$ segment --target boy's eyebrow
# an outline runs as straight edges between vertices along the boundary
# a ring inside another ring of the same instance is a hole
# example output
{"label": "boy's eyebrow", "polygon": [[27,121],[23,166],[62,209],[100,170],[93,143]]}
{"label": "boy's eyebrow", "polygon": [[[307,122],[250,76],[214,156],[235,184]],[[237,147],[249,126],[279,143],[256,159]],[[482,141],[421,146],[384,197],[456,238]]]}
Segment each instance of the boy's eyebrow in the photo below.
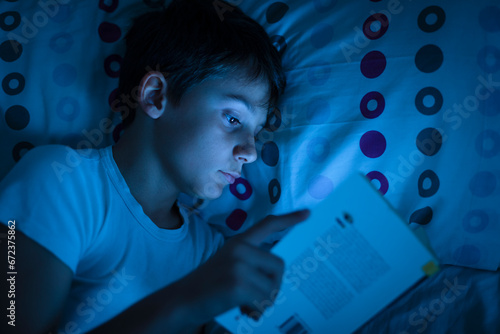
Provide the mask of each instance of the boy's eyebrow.
{"label": "boy's eyebrow", "polygon": [[[251,103],[247,100],[245,96],[239,94],[235,94],[229,93],[222,96],[228,99],[243,103],[250,112],[254,115],[255,115],[255,109]],[[265,127],[267,120],[259,124],[261,127]]]}
{"label": "boy's eyebrow", "polygon": [[254,114],[255,114],[255,110],[254,108],[244,96],[239,94],[225,94],[224,97],[228,99],[237,101],[243,103],[246,107],[249,110]]}

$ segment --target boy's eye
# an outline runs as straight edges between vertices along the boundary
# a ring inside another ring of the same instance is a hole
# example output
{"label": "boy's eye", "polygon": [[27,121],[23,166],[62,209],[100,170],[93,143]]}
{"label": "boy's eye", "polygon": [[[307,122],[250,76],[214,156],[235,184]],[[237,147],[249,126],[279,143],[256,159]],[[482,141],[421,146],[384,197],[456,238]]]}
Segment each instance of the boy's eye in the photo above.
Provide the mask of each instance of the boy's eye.
{"label": "boy's eye", "polygon": [[240,121],[236,118],[228,114],[225,114],[227,120],[229,124],[233,125],[237,125],[240,124]]}

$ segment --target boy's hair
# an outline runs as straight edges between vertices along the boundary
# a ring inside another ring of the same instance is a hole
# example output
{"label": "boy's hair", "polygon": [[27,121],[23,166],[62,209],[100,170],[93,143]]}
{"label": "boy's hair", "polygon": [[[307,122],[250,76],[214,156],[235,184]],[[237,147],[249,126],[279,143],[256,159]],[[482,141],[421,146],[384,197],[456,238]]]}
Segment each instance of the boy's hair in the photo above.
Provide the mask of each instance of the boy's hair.
{"label": "boy's hair", "polygon": [[[119,94],[131,95],[138,86],[145,74],[152,70],[158,70],[165,75],[167,82],[167,98],[172,105],[178,106],[184,94],[191,88],[207,79],[220,77],[235,70],[249,66],[249,80],[254,80],[261,77],[268,81],[270,88],[270,98],[267,106],[270,110],[284,91],[286,80],[281,64],[281,58],[266,32],[258,23],[243,13],[240,9],[220,0],[172,0],[171,4],[165,9],[144,14],[136,18],[126,37],[126,53],[121,66],[119,82]],[[122,113],[124,129],[132,122],[135,116],[134,107]]]}

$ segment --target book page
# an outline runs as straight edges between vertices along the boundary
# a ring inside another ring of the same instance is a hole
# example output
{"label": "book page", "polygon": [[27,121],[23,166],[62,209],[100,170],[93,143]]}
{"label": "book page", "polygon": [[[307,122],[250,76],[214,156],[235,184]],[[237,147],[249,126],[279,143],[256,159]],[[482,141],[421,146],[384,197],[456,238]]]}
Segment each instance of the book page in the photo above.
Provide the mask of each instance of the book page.
{"label": "book page", "polygon": [[256,321],[241,314],[238,309],[231,310],[215,319],[233,333],[274,333],[278,334],[305,333],[330,333],[334,327],[336,333],[349,333],[355,330],[424,276],[438,269],[437,261],[364,176],[355,174],[336,188],[332,195],[313,208],[310,218],[297,226],[278,243],[271,251],[284,259],[286,266],[282,286],[272,306],[269,301],[255,301],[254,306],[264,311],[262,317]]}

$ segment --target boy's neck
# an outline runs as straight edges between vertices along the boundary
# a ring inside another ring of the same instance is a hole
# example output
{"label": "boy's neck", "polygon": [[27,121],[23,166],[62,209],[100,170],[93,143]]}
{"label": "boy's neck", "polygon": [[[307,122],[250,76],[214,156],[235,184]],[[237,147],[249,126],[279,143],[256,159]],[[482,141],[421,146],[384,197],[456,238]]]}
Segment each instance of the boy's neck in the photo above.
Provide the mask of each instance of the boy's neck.
{"label": "boy's neck", "polygon": [[183,221],[176,203],[178,193],[170,186],[165,185],[168,181],[164,176],[160,165],[141,145],[136,142],[130,141],[124,132],[124,136],[112,147],[113,157],[118,168],[129,188],[132,195],[142,207],[144,212],[158,227],[166,229],[176,229],[182,226]]}

